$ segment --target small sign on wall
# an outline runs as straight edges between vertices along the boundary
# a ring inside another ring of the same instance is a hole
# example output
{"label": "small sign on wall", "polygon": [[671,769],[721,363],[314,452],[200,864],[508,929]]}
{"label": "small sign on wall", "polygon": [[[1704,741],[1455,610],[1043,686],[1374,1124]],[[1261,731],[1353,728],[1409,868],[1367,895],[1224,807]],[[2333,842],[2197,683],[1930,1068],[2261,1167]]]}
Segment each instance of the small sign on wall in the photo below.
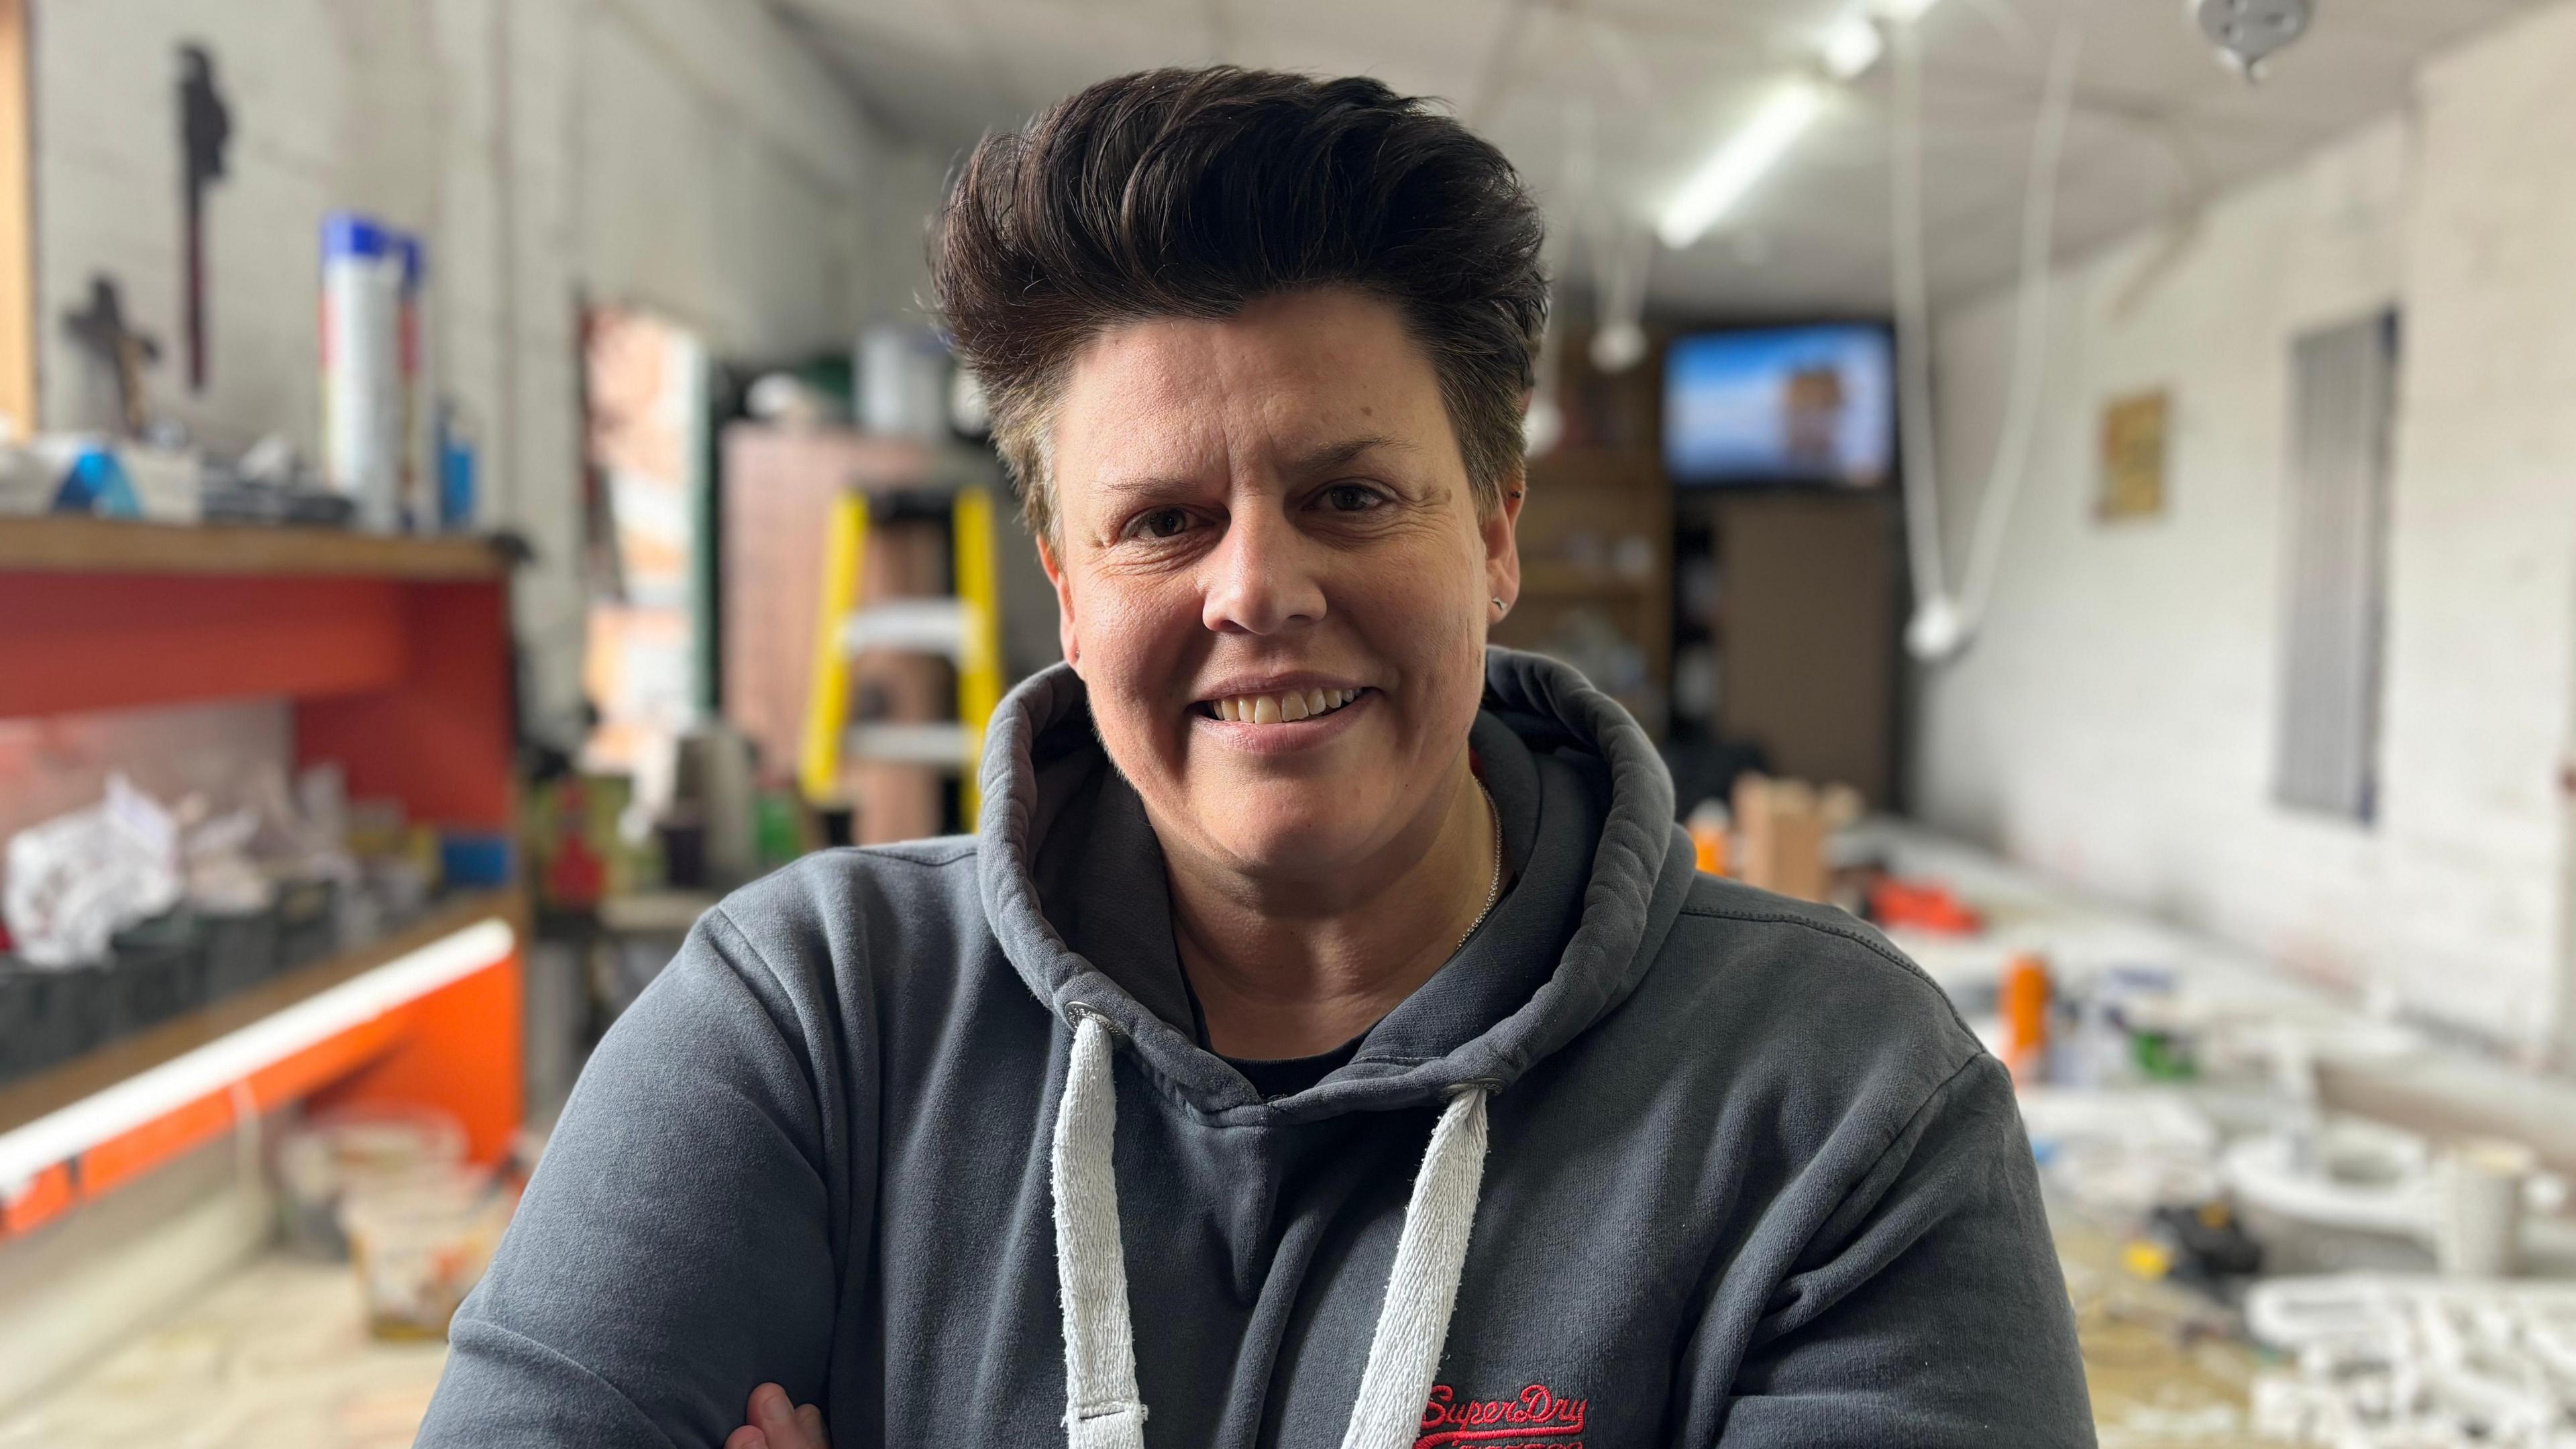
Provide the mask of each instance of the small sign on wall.
{"label": "small sign on wall", "polygon": [[2165,389],[2114,398],[2103,406],[2099,440],[2099,488],[2095,515],[2102,521],[2115,522],[2155,518],[2164,512],[2170,397]]}

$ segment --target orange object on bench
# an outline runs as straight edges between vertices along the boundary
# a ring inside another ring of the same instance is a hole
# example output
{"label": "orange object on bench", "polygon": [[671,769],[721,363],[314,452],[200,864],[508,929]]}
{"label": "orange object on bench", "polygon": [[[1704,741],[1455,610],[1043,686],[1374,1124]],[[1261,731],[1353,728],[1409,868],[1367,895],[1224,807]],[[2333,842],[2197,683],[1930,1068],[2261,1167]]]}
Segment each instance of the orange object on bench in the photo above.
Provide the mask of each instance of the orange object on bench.
{"label": "orange object on bench", "polygon": [[1886,877],[1871,883],[1868,902],[1871,921],[1883,927],[1918,929],[1951,934],[1973,934],[1983,929],[1984,923],[1981,915],[1939,884]]}

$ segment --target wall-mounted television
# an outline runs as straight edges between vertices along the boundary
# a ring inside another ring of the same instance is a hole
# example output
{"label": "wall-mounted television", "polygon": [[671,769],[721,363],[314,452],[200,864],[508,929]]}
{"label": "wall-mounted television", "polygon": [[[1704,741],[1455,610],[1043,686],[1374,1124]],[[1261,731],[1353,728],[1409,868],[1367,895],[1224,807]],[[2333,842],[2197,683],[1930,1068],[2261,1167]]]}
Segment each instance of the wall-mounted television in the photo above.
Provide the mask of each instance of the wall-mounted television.
{"label": "wall-mounted television", "polygon": [[1894,384],[1892,335],[1884,326],[1866,323],[1828,323],[1704,332],[1680,337],[1669,347],[1665,374],[1664,457],[1670,478],[1683,485],[1818,485],[1864,489],[1885,484],[1893,473]]}

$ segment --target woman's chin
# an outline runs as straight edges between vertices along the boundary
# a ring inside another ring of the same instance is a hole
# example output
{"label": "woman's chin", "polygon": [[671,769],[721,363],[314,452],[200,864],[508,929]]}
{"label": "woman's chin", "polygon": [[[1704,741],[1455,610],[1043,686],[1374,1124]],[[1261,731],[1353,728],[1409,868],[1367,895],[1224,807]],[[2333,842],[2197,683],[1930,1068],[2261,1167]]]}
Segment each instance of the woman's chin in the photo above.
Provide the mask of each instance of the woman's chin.
{"label": "woman's chin", "polygon": [[1205,835],[1236,868],[1250,876],[1289,879],[1330,876],[1370,859],[1372,844],[1384,840],[1387,824],[1373,812],[1366,820],[1331,811],[1266,812],[1256,819],[1235,815],[1222,822],[1205,822]]}

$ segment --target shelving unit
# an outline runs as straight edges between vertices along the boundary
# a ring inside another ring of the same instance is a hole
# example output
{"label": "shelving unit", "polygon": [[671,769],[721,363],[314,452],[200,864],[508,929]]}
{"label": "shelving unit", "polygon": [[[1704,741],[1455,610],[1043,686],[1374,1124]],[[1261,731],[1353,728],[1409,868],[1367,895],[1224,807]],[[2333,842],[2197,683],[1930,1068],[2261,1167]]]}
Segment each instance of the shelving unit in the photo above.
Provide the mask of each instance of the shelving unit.
{"label": "shelving unit", "polygon": [[[457,830],[511,832],[516,818],[507,558],[486,540],[379,537],[318,530],[232,526],[188,527],[74,517],[0,518],[0,720],[248,697],[285,697],[291,706],[296,767],[329,760],[343,767],[351,797],[399,800],[410,819]],[[520,969],[524,906],[514,891],[453,897],[398,933],[0,1090],[0,1237],[24,1231],[230,1129],[238,1114],[296,1101],[399,1100],[437,1104],[460,1118],[479,1161],[498,1156],[522,1117]]]}
{"label": "shelving unit", "polygon": [[435,1100],[459,1117],[478,1156],[495,1156],[519,1123],[518,997],[515,965],[526,909],[517,891],[484,891],[451,897],[402,930],[0,1089],[0,1237],[27,1231],[85,1199],[97,1197],[235,1127],[242,1116],[325,1093],[334,1102]]}
{"label": "shelving unit", "polygon": [[[1522,586],[1518,604],[1492,633],[1496,642],[1566,657],[1590,674],[1653,730],[1660,729],[1670,660],[1671,498],[1657,454],[1637,448],[1567,447],[1531,460],[1526,496],[1518,526]],[[1627,662],[1604,654],[1605,645],[1620,652]]]}

